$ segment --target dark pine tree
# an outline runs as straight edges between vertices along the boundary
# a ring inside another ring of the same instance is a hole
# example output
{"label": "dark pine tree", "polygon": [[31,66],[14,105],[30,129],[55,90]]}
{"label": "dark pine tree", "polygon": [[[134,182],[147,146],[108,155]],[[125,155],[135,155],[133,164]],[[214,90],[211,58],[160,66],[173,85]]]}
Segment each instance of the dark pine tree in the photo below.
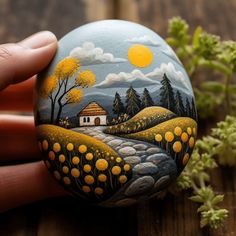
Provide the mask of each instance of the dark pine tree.
{"label": "dark pine tree", "polygon": [[196,120],[197,120],[197,115],[196,108],[193,96],[191,102],[191,117]]}
{"label": "dark pine tree", "polygon": [[180,92],[177,90],[175,97],[175,113],[180,116],[184,116],[185,112],[185,109],[183,104],[183,100]]}
{"label": "dark pine tree", "polygon": [[172,89],[171,83],[166,74],[164,72],[163,79],[161,81],[162,87],[161,85],[160,91],[161,89],[160,95],[161,99],[160,100],[160,104],[161,106],[166,108],[174,112],[175,112],[175,104],[173,88]]}
{"label": "dark pine tree", "polygon": [[155,105],[154,104],[154,103],[149,93],[148,89],[144,88],[144,89],[141,101],[141,107],[143,108],[147,107]]}
{"label": "dark pine tree", "polygon": [[186,116],[191,117],[191,108],[190,103],[187,97],[186,99],[185,112]]}
{"label": "dark pine tree", "polygon": [[131,117],[138,113],[141,109],[141,103],[140,96],[137,94],[136,89],[135,91],[131,85],[130,88],[127,90],[126,95],[126,113]]}
{"label": "dark pine tree", "polygon": [[113,113],[117,115],[118,118],[123,112],[124,114],[124,106],[121,100],[120,94],[117,92],[116,91],[115,97],[113,103]]}

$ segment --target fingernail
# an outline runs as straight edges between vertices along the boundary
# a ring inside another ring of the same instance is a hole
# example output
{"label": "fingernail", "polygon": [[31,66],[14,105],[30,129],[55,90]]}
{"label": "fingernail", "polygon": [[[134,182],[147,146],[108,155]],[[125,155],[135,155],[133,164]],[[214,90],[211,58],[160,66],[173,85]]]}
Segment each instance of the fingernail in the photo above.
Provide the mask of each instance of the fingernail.
{"label": "fingernail", "polygon": [[48,31],[43,31],[32,35],[25,39],[19,42],[18,44],[24,47],[28,48],[35,49],[39,48],[44,47],[57,41],[57,39],[55,35],[52,32]]}

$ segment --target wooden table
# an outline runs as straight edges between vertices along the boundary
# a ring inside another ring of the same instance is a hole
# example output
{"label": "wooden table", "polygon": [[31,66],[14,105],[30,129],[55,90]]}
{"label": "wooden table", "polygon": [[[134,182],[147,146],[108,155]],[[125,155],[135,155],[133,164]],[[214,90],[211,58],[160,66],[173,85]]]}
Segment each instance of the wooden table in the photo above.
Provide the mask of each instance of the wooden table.
{"label": "wooden table", "polygon": [[[217,231],[199,228],[199,217],[196,212],[197,205],[188,200],[189,193],[185,193],[175,196],[169,194],[162,200],[155,200],[127,208],[108,209],[104,208],[84,206],[79,205],[75,199],[61,198],[51,199],[25,206],[0,214],[0,235],[6,236],[17,235],[23,236],[32,235],[44,236],[87,235],[152,236],[162,235],[169,236],[175,235],[179,236],[222,235],[236,235],[236,169],[222,168],[212,172],[212,184],[216,191],[225,194],[225,199],[222,205],[229,210],[230,214],[223,228]],[[209,32],[220,35],[224,39],[231,39],[236,40],[235,20],[236,0],[223,1],[219,0],[210,1],[202,0],[134,0],[72,0],[68,1],[56,0],[0,0],[0,43],[7,42],[15,42],[35,32],[46,29],[54,32],[59,38],[74,28],[88,22],[101,19],[113,18],[130,20],[146,25],[164,37],[166,36],[168,18],[180,15],[189,22],[191,33],[196,26],[200,25]]]}

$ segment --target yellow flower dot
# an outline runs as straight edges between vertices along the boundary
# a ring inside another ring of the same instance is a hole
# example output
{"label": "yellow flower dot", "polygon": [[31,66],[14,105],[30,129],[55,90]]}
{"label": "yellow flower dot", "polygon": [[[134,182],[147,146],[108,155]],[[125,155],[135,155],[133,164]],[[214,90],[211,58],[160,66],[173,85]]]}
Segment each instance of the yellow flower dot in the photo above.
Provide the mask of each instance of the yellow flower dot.
{"label": "yellow flower dot", "polygon": [[174,132],[176,136],[180,136],[182,134],[182,130],[178,125],[176,128],[175,126]]}
{"label": "yellow flower dot", "polygon": [[107,180],[107,176],[104,174],[99,174],[98,176],[98,180],[101,182],[105,182]]}
{"label": "yellow flower dot", "polygon": [[114,157],[112,155],[110,159],[113,160],[114,160]]}
{"label": "yellow flower dot", "polygon": [[183,141],[184,143],[188,141],[188,134],[185,132],[183,132],[181,136],[182,143]]}
{"label": "yellow flower dot", "polygon": [[80,145],[78,149],[80,153],[85,153],[87,151],[87,147],[84,145]]}
{"label": "yellow flower dot", "polygon": [[91,191],[90,187],[85,185],[83,186],[82,187],[83,192],[88,193]]}
{"label": "yellow flower dot", "polygon": [[196,135],[196,128],[194,126],[193,130],[193,134]]}
{"label": "yellow flower dot", "polygon": [[71,183],[71,182],[70,178],[66,176],[67,177],[63,177],[63,180],[66,185],[70,185]]}
{"label": "yellow flower dot", "polygon": [[165,133],[165,140],[168,142],[172,142],[174,138],[174,136],[172,132],[169,131]]}
{"label": "yellow flower dot", "polygon": [[91,153],[87,153],[85,157],[87,160],[92,160],[93,158],[93,154]]}
{"label": "yellow flower dot", "polygon": [[192,148],[193,148],[195,141],[193,137],[192,136],[189,140],[189,147]]}
{"label": "yellow flower dot", "polygon": [[187,132],[190,136],[192,134],[192,130],[189,126],[187,129]]}
{"label": "yellow flower dot", "polygon": [[177,142],[174,142],[173,146],[173,150],[177,153],[179,153],[182,149],[182,145],[180,141],[175,141]]}
{"label": "yellow flower dot", "polygon": [[104,159],[99,159],[97,160],[95,165],[97,169],[103,171],[107,169],[108,167],[108,162]]}
{"label": "yellow flower dot", "polygon": [[72,163],[75,165],[79,164],[80,161],[79,157],[75,156],[72,158]]}
{"label": "yellow flower dot", "polygon": [[72,168],[71,171],[71,175],[76,178],[78,178],[80,175],[80,173],[78,169],[76,168]]}
{"label": "yellow flower dot", "polygon": [[162,140],[162,135],[161,134],[157,134],[156,136],[155,134],[155,139],[157,142],[161,142]]}
{"label": "yellow flower dot", "polygon": [[115,175],[119,175],[121,171],[121,168],[118,166],[114,166],[111,171],[112,171],[112,174]]}
{"label": "yellow flower dot", "polygon": [[63,173],[67,174],[69,172],[69,168],[67,166],[63,166],[62,170],[63,172]]}
{"label": "yellow flower dot", "polygon": [[86,175],[84,179],[85,183],[90,185],[94,183],[94,179],[93,176],[89,175]]}
{"label": "yellow flower dot", "polygon": [[117,163],[119,163],[123,160],[119,157],[117,157],[116,160]]}
{"label": "yellow flower dot", "polygon": [[189,159],[189,155],[190,154],[186,153],[183,158],[183,162],[182,160],[183,165],[186,165]]}
{"label": "yellow flower dot", "polygon": [[59,160],[61,163],[65,162],[65,157],[62,153],[60,156],[59,154]]}
{"label": "yellow flower dot", "polygon": [[98,187],[95,188],[95,193],[99,195],[103,194],[103,192],[104,192],[102,188]]}
{"label": "yellow flower dot", "polygon": [[50,151],[48,154],[50,160],[54,160],[55,159],[55,155],[53,151]]}
{"label": "yellow flower dot", "polygon": [[125,164],[123,168],[124,168],[125,171],[129,171],[130,169],[130,165],[129,164]]}
{"label": "yellow flower dot", "polygon": [[46,159],[45,163],[48,169],[52,166],[51,165],[49,161],[47,160]]}
{"label": "yellow flower dot", "polygon": [[42,144],[43,150],[47,151],[46,150],[48,149],[49,145],[47,140],[43,140]]}
{"label": "yellow flower dot", "polygon": [[74,149],[74,145],[72,143],[68,143],[66,147],[68,151],[72,151]]}
{"label": "yellow flower dot", "polygon": [[54,171],[53,173],[55,178],[58,180],[62,179],[61,178],[61,176],[59,172],[58,171]]}
{"label": "yellow flower dot", "polygon": [[125,175],[121,175],[119,178],[119,182],[123,184],[124,183],[127,181],[127,177]]}
{"label": "yellow flower dot", "polygon": [[83,170],[88,173],[89,172],[91,171],[91,166],[89,164],[85,164],[87,165],[84,165]]}
{"label": "yellow flower dot", "polygon": [[54,143],[53,147],[53,151],[57,153],[58,152],[61,150],[61,147],[59,143]]}

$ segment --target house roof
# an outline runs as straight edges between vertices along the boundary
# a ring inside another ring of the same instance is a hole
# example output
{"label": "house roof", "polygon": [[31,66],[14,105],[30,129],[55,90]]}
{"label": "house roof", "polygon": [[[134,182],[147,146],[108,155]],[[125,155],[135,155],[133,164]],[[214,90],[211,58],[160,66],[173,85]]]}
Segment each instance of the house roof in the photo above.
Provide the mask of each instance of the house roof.
{"label": "house roof", "polygon": [[81,110],[78,114],[78,116],[90,116],[103,115],[107,115],[107,111],[100,105],[96,102],[91,102]]}

